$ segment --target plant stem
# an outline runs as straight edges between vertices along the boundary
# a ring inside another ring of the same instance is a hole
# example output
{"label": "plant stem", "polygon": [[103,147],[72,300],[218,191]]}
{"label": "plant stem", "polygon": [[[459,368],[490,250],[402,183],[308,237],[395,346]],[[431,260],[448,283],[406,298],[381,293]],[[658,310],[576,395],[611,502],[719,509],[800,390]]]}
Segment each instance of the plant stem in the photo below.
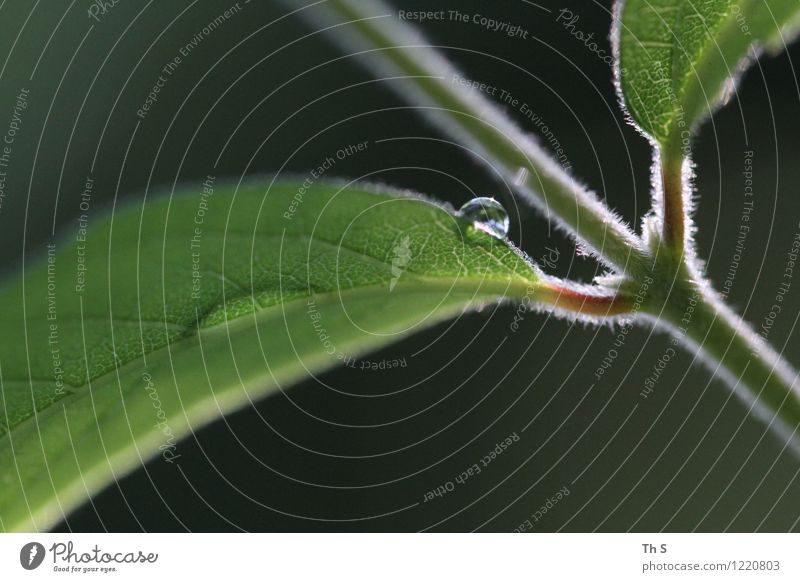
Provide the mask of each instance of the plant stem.
{"label": "plant stem", "polygon": [[548,277],[538,289],[537,298],[539,302],[574,315],[585,316],[591,318],[619,316],[631,313],[634,303],[633,299],[627,294],[620,292],[611,292],[607,289],[596,285],[592,286],[578,284],[571,282],[554,279]]}
{"label": "plant stem", "polygon": [[[599,260],[621,272],[641,272],[647,263],[647,253],[641,240],[605,204],[575,181],[572,177],[478,90],[468,90],[459,83],[465,78],[432,48],[421,40],[416,31],[392,15],[392,9],[380,2],[357,0],[329,0],[323,4],[308,7],[300,13],[322,28],[333,28],[330,37],[350,53],[357,53],[378,77],[387,77],[399,94],[416,106],[425,105],[430,118],[457,141],[476,152],[493,166],[515,191],[526,198],[545,215],[595,252]],[[294,8],[297,3],[292,0],[284,0]],[[338,27],[344,22],[349,23],[344,30]]]}
{"label": "plant stem", "polygon": [[[687,344],[713,372],[715,376],[723,380],[752,407],[750,412],[788,438],[800,425],[800,391],[798,387],[798,375],[772,347],[745,322],[725,305],[707,285],[695,283],[700,277],[683,276],[674,278],[675,284],[667,297],[649,301],[642,310],[655,319],[658,325],[673,333],[674,343]],[[680,269],[686,275],[691,271],[685,264]],[[653,286],[657,289],[669,284],[663,281]],[[800,444],[794,441],[796,451],[800,452]]]}
{"label": "plant stem", "polygon": [[663,240],[677,257],[684,253],[685,237],[685,220],[686,210],[683,197],[683,157],[679,149],[677,153],[668,153],[662,154],[660,167],[663,192],[663,225],[662,236]]}
{"label": "plant stem", "polygon": [[[476,151],[519,192],[551,220],[595,251],[598,259],[626,276],[620,291],[568,284],[546,286],[538,300],[561,311],[598,318],[632,312],[631,297],[638,295],[641,281],[648,281],[656,293],[641,309],[660,326],[677,334],[676,341],[696,347],[703,361],[738,393],[753,403],[753,412],[772,425],[773,417],[781,419],[779,425],[792,431],[800,424],[800,393],[795,386],[797,374],[767,343],[726,307],[697,273],[693,250],[685,241],[687,212],[683,189],[683,152],[679,146],[667,148],[661,159],[663,192],[662,250],[655,254],[594,194],[584,189],[480,92],[463,87],[458,81],[465,79],[412,28],[392,17],[392,9],[379,1],[351,0],[330,0],[300,9],[302,16],[331,31],[331,37],[349,53],[357,54],[375,74],[392,83],[399,94],[425,113],[456,141]],[[283,0],[296,8],[298,0]]]}

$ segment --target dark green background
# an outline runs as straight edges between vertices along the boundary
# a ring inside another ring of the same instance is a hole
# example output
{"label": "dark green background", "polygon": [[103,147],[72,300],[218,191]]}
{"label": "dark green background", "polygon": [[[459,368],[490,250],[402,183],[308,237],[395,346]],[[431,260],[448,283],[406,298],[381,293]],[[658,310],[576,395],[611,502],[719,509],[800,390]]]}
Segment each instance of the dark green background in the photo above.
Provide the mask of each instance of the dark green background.
{"label": "dark green background", "polygon": [[[336,370],[320,379],[346,396],[312,380],[211,426],[181,443],[179,467],[158,460],[114,485],[69,518],[59,530],[238,530],[283,531],[514,530],[563,486],[571,492],[534,525],[534,531],[798,530],[800,461],[686,352],[670,363],[649,400],[638,395],[669,339],[642,327],[632,332],[609,373],[593,386],[594,372],[613,343],[614,333],[529,313],[517,334],[509,331],[515,308],[507,306],[472,315],[413,337],[368,359],[407,357],[408,368],[390,371]],[[88,2],[7,0],[0,11],[0,129],[5,130],[19,88],[30,88],[29,107],[13,150],[0,221],[2,269],[13,270],[23,252],[37,252],[51,238],[53,225],[73,230],[86,174],[95,178],[94,207],[177,183],[197,184],[208,174],[230,177],[280,171],[303,176],[340,147],[369,139],[369,151],[336,164],[335,173],[412,188],[459,205],[477,193],[503,200],[512,215],[512,239],[536,259],[550,246],[561,251],[556,273],[589,281],[597,267],[491,177],[493,172],[451,143],[421,139],[444,137],[348,57],[305,71],[342,55],[336,47],[295,17],[266,26],[287,10],[274,2],[250,2],[192,51],[169,80],[146,120],[135,115],[162,68],[202,27],[233,4],[229,1],[119,2],[97,23],[87,17]],[[512,21],[531,31],[528,41],[488,32],[472,24],[432,23],[423,26],[426,36],[471,77],[509,90],[542,116],[563,146],[576,174],[637,228],[649,205],[649,146],[620,114],[609,67],[554,20],[559,8],[568,7],[581,17],[576,28],[594,35],[608,52],[609,2],[540,2],[550,13],[521,0],[452,2],[394,2],[403,9],[446,8]],[[755,151],[755,220],[729,300],[753,322],[761,322],[772,302],[800,216],[799,115],[794,50],[762,61],[749,71],[735,100],[704,127],[697,141],[699,249],[716,284],[723,283],[734,251],[742,206],[744,151]],[[514,431],[521,439],[480,473],[442,498],[422,504],[425,493],[456,477]],[[799,282],[792,289],[769,339],[796,365]],[[537,135],[535,126],[510,109],[525,130]],[[418,139],[373,143],[393,136]],[[212,165],[229,139],[216,170]]]}

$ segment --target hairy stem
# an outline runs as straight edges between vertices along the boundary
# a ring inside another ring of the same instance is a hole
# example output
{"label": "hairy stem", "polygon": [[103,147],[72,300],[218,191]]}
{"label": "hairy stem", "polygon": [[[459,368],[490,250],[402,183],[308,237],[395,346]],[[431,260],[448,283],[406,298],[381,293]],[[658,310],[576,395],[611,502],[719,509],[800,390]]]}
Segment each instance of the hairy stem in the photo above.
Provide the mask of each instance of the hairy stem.
{"label": "hairy stem", "polygon": [[711,368],[716,377],[725,380],[750,407],[751,413],[780,433],[782,437],[793,440],[795,452],[800,452],[800,446],[793,437],[800,424],[800,391],[798,387],[798,375],[767,342],[718,299],[711,289],[684,280],[679,282],[663,308],[647,309],[662,325],[674,333],[676,342],[681,341],[694,349],[701,360]]}
{"label": "hairy stem", "polygon": [[663,225],[662,236],[663,240],[677,257],[684,253],[685,237],[685,220],[686,210],[683,197],[683,156],[679,153],[674,155],[667,154],[661,156],[661,175],[663,190]]}
{"label": "hairy stem", "polygon": [[[417,107],[424,104],[427,116],[461,144],[465,145],[489,162],[514,190],[528,200],[557,225],[562,227],[596,253],[599,260],[621,272],[641,272],[647,262],[643,242],[605,204],[579,184],[539,146],[503,114],[499,108],[477,90],[466,89],[460,82],[465,78],[432,48],[423,41],[415,30],[399,20],[391,8],[380,2],[357,0],[329,0],[322,4],[309,6],[299,12],[321,28],[331,28],[331,37],[350,53],[358,54],[376,75],[387,79],[401,96]],[[305,2],[283,0],[294,7]]]}
{"label": "hairy stem", "polygon": [[611,292],[607,289],[597,286],[582,285],[548,278],[538,290],[537,299],[541,303],[572,314],[594,318],[610,317],[628,314],[633,310],[634,304],[633,298],[622,292]]}

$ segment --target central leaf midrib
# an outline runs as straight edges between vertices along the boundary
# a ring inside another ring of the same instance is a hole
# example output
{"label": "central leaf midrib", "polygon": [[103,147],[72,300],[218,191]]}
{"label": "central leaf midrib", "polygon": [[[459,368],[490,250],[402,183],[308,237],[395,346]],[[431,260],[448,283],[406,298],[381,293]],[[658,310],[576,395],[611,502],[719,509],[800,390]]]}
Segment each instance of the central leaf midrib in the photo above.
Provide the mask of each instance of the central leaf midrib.
{"label": "central leaf midrib", "polygon": [[[104,385],[112,375],[119,374],[122,369],[141,364],[141,358],[137,358],[90,380],[79,386],[70,386],[76,390],[71,391],[68,395],[54,402],[23,421],[8,427],[6,434],[0,436],[0,444],[11,437],[12,433],[33,422],[42,422],[46,417],[57,413],[58,407],[67,407],[76,400],[89,396],[91,391],[84,389],[91,384]],[[192,327],[181,338],[148,353],[149,357],[164,350],[175,349],[177,345],[189,340],[195,331],[201,337],[222,333],[232,333],[239,325],[245,325],[256,313],[251,313],[217,326],[205,328]],[[414,281],[425,283],[426,286],[410,287],[407,282],[403,284],[405,294],[427,293],[437,286],[449,290],[453,288],[453,283],[445,277],[425,277]],[[327,296],[362,293],[372,290],[385,292],[385,284],[354,287],[343,291],[330,291],[325,293],[313,294],[322,300]],[[262,316],[267,316],[269,311],[275,311],[307,301],[305,297],[262,308],[257,312]],[[463,277],[458,283],[496,283],[501,285],[505,282],[509,289],[513,289],[512,281],[492,278],[475,279]],[[479,293],[476,286],[475,296],[471,297],[473,301],[498,295],[494,293]],[[9,382],[27,382],[10,379]],[[519,289],[521,295],[525,290]]]}

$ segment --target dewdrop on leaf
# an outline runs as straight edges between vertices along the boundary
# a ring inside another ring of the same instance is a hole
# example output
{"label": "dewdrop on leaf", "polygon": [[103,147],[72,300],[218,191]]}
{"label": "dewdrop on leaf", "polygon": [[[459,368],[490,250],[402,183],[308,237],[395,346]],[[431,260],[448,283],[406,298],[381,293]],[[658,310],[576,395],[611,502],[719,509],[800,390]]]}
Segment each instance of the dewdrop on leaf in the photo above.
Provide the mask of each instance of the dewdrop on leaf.
{"label": "dewdrop on leaf", "polygon": [[507,236],[509,229],[509,219],[508,214],[504,207],[498,202],[492,198],[486,197],[479,197],[469,201],[460,208],[458,212],[459,216],[473,222],[474,227],[496,237],[502,239]]}

